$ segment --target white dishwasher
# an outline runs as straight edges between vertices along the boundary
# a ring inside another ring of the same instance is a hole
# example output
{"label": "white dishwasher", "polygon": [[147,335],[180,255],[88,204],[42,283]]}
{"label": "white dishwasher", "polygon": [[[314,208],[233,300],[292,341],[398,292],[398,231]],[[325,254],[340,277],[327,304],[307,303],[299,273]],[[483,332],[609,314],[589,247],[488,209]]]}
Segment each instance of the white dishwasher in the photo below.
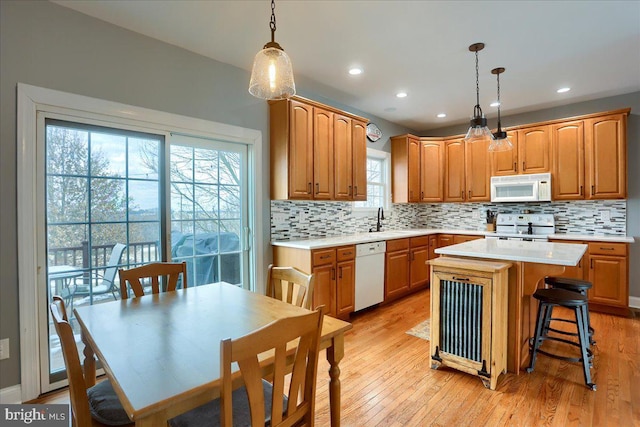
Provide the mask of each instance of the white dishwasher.
{"label": "white dishwasher", "polygon": [[361,244],[356,245],[355,289],[355,311],[363,309],[382,302],[384,299],[384,274],[386,243],[385,241],[374,242]]}

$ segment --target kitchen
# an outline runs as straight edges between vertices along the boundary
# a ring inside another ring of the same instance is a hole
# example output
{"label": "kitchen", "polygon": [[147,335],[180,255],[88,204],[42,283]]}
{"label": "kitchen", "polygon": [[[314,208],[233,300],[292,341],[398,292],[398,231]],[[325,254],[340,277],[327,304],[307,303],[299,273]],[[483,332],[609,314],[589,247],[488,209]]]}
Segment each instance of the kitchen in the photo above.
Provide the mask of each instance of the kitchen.
{"label": "kitchen", "polygon": [[[16,197],[15,84],[22,81],[41,86],[184,114],[262,130],[264,141],[268,140],[268,108],[245,93],[249,73],[216,62],[204,60],[199,56],[85,16],[53,3],[26,3],[22,5],[2,2],[3,83],[2,90],[2,162],[3,200],[7,200],[2,212],[2,268],[9,276],[2,282],[2,337],[11,337],[11,359],[2,362],[1,389],[7,389],[20,384],[18,290],[16,221],[18,214],[13,201]],[[542,107],[535,113],[510,113],[505,107],[503,123],[512,126],[631,107],[628,135],[628,198],[624,206],[618,201],[554,201],[549,203],[495,204],[489,202],[396,204],[384,210],[383,230],[427,228],[434,230],[461,230],[465,235],[482,234],[486,224],[484,216],[487,209],[502,214],[517,214],[526,209],[541,212],[551,208],[555,216],[557,233],[580,233],[590,224],[599,225],[601,214],[592,212],[608,211],[610,219],[605,225],[614,232],[638,237],[638,196],[640,177],[634,165],[638,163],[638,91],[556,106]],[[265,148],[262,169],[264,201],[262,207],[263,243],[270,252],[269,240],[320,238],[330,235],[352,234],[357,229],[362,235],[377,224],[376,211],[364,217],[354,212],[350,202],[314,202],[270,201],[267,188],[269,163]],[[385,136],[377,143],[367,143],[368,147],[391,153],[391,136],[406,134],[412,130],[382,119],[375,118],[336,99],[332,106],[373,119]],[[639,267],[630,261],[630,296],[637,299],[640,295],[638,284]],[[415,132],[419,135],[442,136],[456,135],[466,131],[466,124],[455,128],[442,128],[432,133]],[[300,81],[301,95],[324,101],[331,93],[306,88]],[[168,62],[194,68],[203,67],[208,71],[191,74],[183,70],[165,66]],[[122,64],[123,56],[135,66],[124,78],[115,64]],[[177,93],[163,98],[158,93],[158,84],[176,88]],[[91,75],[80,71],[87,63],[87,57],[99,61]],[[465,51],[465,75],[472,81],[472,57]],[[156,50],[169,57],[170,61],[139,54]],[[638,241],[630,246],[629,260],[638,259]],[[33,66],[32,61],[36,57],[53,66],[46,67]],[[473,88],[467,92],[467,110],[472,106]],[[211,88],[211,75],[225,82]],[[286,21],[280,20],[278,35],[286,31]],[[482,93],[494,92],[495,87],[483,84]],[[148,73],[149,67],[158,68],[151,80]],[[289,218],[286,231],[279,215]],[[459,48],[465,50],[468,43],[477,40],[466,40]],[[263,264],[268,264],[271,258],[266,254]],[[505,78],[504,95],[509,93]],[[96,57],[96,51],[101,51],[102,59]],[[493,113],[489,122],[496,123]],[[286,50],[287,41],[280,40]]]}

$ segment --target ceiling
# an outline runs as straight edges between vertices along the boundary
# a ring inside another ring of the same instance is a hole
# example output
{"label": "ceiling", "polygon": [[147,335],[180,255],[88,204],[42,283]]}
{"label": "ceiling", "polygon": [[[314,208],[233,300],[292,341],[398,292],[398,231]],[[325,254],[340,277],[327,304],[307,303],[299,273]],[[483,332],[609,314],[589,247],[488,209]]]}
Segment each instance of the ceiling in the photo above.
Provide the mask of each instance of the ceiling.
{"label": "ceiling", "polygon": [[[475,57],[467,48],[474,42],[484,42],[486,46],[479,54],[480,104],[487,116],[493,120],[498,112],[488,104],[496,100],[496,78],[489,72],[496,67],[506,67],[500,79],[503,116],[610,96],[640,91],[640,1],[373,1],[279,0],[276,4],[277,31],[276,40],[290,56],[298,86],[308,92],[314,86],[326,88],[322,94],[339,102],[418,131],[442,127],[467,121],[472,114],[475,103]],[[59,4],[122,27],[250,71],[254,55],[269,39],[270,1],[167,1],[132,0],[126,1],[53,1]],[[347,71],[351,66],[360,66],[364,73],[352,77]],[[571,87],[568,93],[555,93],[559,87]],[[398,91],[406,91],[408,97],[396,98]],[[437,113],[447,113],[447,118],[436,118]]]}

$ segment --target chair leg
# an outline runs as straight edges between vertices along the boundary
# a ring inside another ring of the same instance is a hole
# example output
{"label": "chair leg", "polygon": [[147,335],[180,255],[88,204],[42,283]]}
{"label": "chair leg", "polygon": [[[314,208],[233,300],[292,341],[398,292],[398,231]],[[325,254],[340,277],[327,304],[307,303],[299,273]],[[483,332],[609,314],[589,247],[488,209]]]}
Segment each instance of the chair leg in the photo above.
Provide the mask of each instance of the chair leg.
{"label": "chair leg", "polygon": [[537,313],[535,334],[534,335],[533,341],[530,345],[530,366],[525,370],[529,373],[533,372],[537,356],[538,349],[541,344],[542,340],[542,335],[545,323],[549,309],[548,305],[544,303],[539,303]]}
{"label": "chair leg", "polygon": [[584,314],[583,306],[574,308],[574,312],[578,329],[579,339],[581,351],[585,383],[587,387],[594,391],[596,390],[596,384],[592,383],[590,370],[591,360],[588,349],[589,338],[587,318]]}

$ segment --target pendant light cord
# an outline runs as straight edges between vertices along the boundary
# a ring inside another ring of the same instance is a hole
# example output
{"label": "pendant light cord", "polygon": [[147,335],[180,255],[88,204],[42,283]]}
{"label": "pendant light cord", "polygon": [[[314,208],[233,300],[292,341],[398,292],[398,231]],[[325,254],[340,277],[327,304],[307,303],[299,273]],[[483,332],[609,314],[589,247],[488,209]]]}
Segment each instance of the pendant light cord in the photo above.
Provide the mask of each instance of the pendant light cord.
{"label": "pendant light cord", "polygon": [[498,111],[498,125],[497,132],[500,133],[501,131],[501,115],[500,110],[501,112],[500,90],[500,86],[499,77],[500,73],[497,73],[497,91]]}
{"label": "pendant light cord", "polygon": [[475,52],[475,56],[476,78],[476,86],[477,102],[474,108],[474,117],[482,117],[483,114],[479,103],[479,75],[478,54],[478,50],[476,50]]}
{"label": "pendant light cord", "polygon": [[272,11],[270,23],[271,35],[271,42],[275,42],[276,21],[275,12],[275,0],[271,0],[271,9]]}

